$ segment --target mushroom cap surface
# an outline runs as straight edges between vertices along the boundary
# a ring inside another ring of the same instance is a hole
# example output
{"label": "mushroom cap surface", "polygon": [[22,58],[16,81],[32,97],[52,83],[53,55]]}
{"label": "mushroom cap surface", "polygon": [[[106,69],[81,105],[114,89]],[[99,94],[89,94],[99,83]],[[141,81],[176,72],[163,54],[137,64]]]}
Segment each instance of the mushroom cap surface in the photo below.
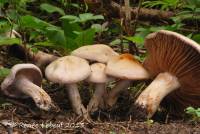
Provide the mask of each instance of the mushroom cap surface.
{"label": "mushroom cap surface", "polygon": [[164,100],[162,104],[166,106],[170,106],[172,110],[178,111],[182,110],[188,106],[200,106],[200,52],[200,48],[199,44],[188,38],[180,34],[173,32],[165,30],[160,30],[160,31],[150,34],[146,37],[145,42],[145,46],[148,52],[148,56],[144,62],[144,66],[148,71],[151,75],[153,77],[157,76],[160,73],[164,72],[168,72],[173,75],[177,77],[179,82],[180,82],[181,88],[170,93]]}
{"label": "mushroom cap surface", "polygon": [[88,60],[101,62],[102,63],[107,63],[108,59],[114,56],[119,55],[119,54],[115,52],[112,48],[106,45],[102,44],[94,44],[96,45],[91,45],[83,46],[73,51],[72,51],[71,55],[77,56]]}
{"label": "mushroom cap surface", "polygon": [[105,83],[110,81],[111,79],[112,81],[112,78],[106,75],[105,71],[106,65],[102,63],[95,63],[91,65],[90,64],[91,69],[91,73],[90,75],[86,80],[86,81],[96,83]]}
{"label": "mushroom cap surface", "polygon": [[113,57],[108,61],[106,68],[106,74],[108,75],[122,79],[135,80],[140,80],[149,78],[149,74],[148,73],[139,61],[136,60],[133,56],[134,55],[128,54],[121,54],[121,55]]}
{"label": "mushroom cap surface", "polygon": [[75,83],[81,81],[85,79],[90,75],[91,71],[90,67],[87,61],[84,59],[74,56],[66,56],[59,58],[51,63],[46,67],[45,74],[48,79],[49,80],[56,83],[62,84]]}
{"label": "mushroom cap surface", "polygon": [[33,64],[16,64],[11,68],[11,72],[10,73],[4,80],[1,84],[1,90],[7,95],[11,97],[15,97],[18,98],[18,97],[22,98],[27,97],[24,94],[17,90],[15,88],[13,85],[17,79],[19,79],[21,77],[25,77],[31,81],[31,82],[40,87],[42,83],[42,74],[39,68]]}

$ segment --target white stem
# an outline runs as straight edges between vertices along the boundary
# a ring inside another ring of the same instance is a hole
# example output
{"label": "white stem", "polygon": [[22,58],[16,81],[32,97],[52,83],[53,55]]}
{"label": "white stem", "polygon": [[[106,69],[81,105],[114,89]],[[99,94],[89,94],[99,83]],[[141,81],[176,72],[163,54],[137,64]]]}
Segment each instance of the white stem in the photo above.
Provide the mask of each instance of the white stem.
{"label": "white stem", "polygon": [[110,92],[106,101],[106,104],[110,106],[108,107],[112,107],[116,102],[121,92],[125,90],[130,86],[131,82],[130,80],[120,80]]}
{"label": "white stem", "polygon": [[81,101],[81,98],[79,93],[77,84],[68,84],[68,85],[66,84],[68,95],[69,98],[71,102],[72,107],[75,113],[79,115],[83,115],[83,116],[87,114],[87,110],[86,109],[83,105]]}
{"label": "white stem", "polygon": [[136,101],[136,103],[134,104],[138,105],[143,108],[146,109],[147,113],[148,113],[147,117],[150,118],[153,116],[153,115],[157,110],[160,104],[164,97],[168,95],[171,92],[179,88],[180,86],[180,84],[177,78],[177,77],[174,76],[167,72],[163,73],[160,73],[154,80],[140,95]]}
{"label": "white stem", "polygon": [[49,109],[53,107],[51,106],[54,106],[50,97],[42,88],[32,83],[30,80],[23,76],[19,77],[16,81],[14,85],[16,88],[16,89],[20,91],[26,95],[31,97],[34,101],[38,107],[44,110],[51,110]]}
{"label": "white stem", "polygon": [[95,91],[88,105],[88,108],[87,108],[89,112],[92,112],[90,113],[97,111],[99,107],[99,105],[103,98],[103,96],[105,92],[105,85],[106,87],[105,83],[97,83],[95,86]]}

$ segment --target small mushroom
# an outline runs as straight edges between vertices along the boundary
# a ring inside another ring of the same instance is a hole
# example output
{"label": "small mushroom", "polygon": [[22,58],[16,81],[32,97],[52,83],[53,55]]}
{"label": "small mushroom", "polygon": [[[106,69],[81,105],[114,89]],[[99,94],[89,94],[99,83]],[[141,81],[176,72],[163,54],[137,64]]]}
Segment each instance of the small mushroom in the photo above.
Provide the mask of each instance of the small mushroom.
{"label": "small mushroom", "polygon": [[54,61],[46,67],[45,74],[48,80],[49,80],[56,83],[63,84],[66,86],[66,90],[68,93],[68,95],[72,105],[72,107],[76,114],[85,116],[87,112],[81,101],[81,98],[78,90],[77,83],[85,79],[89,76],[91,72],[90,67],[87,61],[84,59],[74,56],[63,56],[65,57],[58,58],[58,59]]}
{"label": "small mushroom", "polygon": [[150,78],[148,73],[139,61],[138,61],[130,54],[121,54],[121,55],[113,57],[108,61],[106,68],[106,74],[113,77],[117,78],[121,79],[120,80],[110,92],[108,95],[108,97],[106,100],[106,102],[109,107],[113,106],[116,102],[120,93],[124,90],[129,87],[132,80],[142,80]]}
{"label": "small mushroom", "polygon": [[115,52],[112,48],[106,45],[102,44],[94,44],[96,45],[91,45],[83,46],[73,51],[72,51],[71,55],[77,56],[91,61],[97,61],[103,63],[107,63],[107,62],[111,57],[119,55],[119,54]]}
{"label": "small mushroom", "polygon": [[105,71],[106,65],[102,63],[95,63],[91,65],[90,64],[91,70],[92,71],[90,75],[86,80],[87,81],[90,83],[95,83],[95,91],[89,103],[87,108],[89,112],[93,113],[94,112],[98,110],[99,106],[99,104],[103,101],[103,97],[105,93],[106,83],[112,80],[112,78],[107,76],[105,73]]}
{"label": "small mushroom", "polygon": [[10,73],[4,80],[1,84],[1,89],[6,96],[17,98],[24,98],[28,96],[32,98],[37,106],[42,109],[47,111],[54,107],[54,105],[49,95],[41,88],[42,80],[42,74],[39,68],[36,66],[32,64],[18,64],[14,66],[13,66]]}
{"label": "small mushroom", "polygon": [[195,42],[184,36],[177,33],[165,30],[162,30],[148,35],[145,40],[145,46],[149,55],[145,61],[144,60],[144,65],[151,75],[152,78],[156,77],[151,84],[143,91],[137,99],[135,103],[137,109],[140,111],[136,111],[144,114],[141,114],[142,118],[151,118],[157,110],[160,104],[168,109],[175,114],[180,114],[185,108],[189,106],[198,107],[200,106],[200,82],[199,84],[200,78],[200,46]]}

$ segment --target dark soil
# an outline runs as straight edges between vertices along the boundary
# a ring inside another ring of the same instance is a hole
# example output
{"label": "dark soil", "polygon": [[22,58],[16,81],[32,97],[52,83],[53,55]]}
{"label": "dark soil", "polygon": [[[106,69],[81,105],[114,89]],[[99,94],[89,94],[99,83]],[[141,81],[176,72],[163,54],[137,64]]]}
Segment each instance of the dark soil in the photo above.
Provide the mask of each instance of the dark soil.
{"label": "dark soil", "polygon": [[[112,109],[105,111],[100,111],[91,116],[94,122],[88,122],[75,115],[72,110],[66,94],[63,89],[63,87],[55,84],[48,83],[45,79],[43,83],[43,88],[47,90],[47,91],[58,106],[59,106],[60,110],[59,112],[47,112],[41,111],[35,106],[34,102],[30,99],[25,99],[21,100],[17,99],[12,99],[5,96],[0,92],[0,133],[27,134],[52,134],[75,133],[79,134],[83,133],[106,134],[200,134],[200,125],[196,122],[192,122],[187,119],[183,118],[178,119],[170,116],[167,119],[165,114],[158,114],[152,119],[155,121],[149,120],[144,120],[140,121],[136,120],[130,116],[127,116],[134,100],[134,93],[130,90],[123,93],[119,99],[117,104]],[[0,65],[10,68],[14,64],[22,62],[22,61],[16,59],[7,55],[6,56],[6,51],[1,49],[0,52]],[[81,89],[81,96],[85,96],[81,99],[86,106],[90,98],[89,85],[87,84],[82,84]]]}

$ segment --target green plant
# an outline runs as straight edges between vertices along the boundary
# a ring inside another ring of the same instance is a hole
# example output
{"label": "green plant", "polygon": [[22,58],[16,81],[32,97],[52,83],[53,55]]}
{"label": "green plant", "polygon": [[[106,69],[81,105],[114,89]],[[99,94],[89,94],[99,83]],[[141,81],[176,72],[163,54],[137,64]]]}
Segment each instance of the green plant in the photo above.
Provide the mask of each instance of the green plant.
{"label": "green plant", "polygon": [[[101,20],[99,19],[104,19],[103,16],[99,15],[94,15],[90,13],[85,13],[83,14],[79,14],[79,16],[67,15],[64,16],[60,18],[62,25],[61,27],[53,25],[47,22],[33,16],[28,15],[24,16],[21,17],[21,24],[22,24],[24,28],[32,29],[36,30],[34,32],[30,32],[30,40],[33,39],[38,39],[36,45],[45,46],[51,46],[64,48],[66,50],[70,51],[79,47],[83,45],[90,44],[92,44],[94,39],[96,30],[95,27],[87,26],[87,22],[92,21]],[[47,36],[46,40],[41,40],[37,38],[41,36],[42,33],[46,38]]]}
{"label": "green plant", "polygon": [[192,107],[188,107],[187,109],[186,107],[186,113],[192,117],[192,121],[200,121],[200,108],[196,108],[196,109]]}
{"label": "green plant", "polygon": [[182,0],[156,0],[152,1],[147,1],[143,2],[143,6],[145,7],[148,7],[153,8],[154,7],[158,8],[158,7],[162,10],[176,9],[179,5],[180,7],[181,1]]}

